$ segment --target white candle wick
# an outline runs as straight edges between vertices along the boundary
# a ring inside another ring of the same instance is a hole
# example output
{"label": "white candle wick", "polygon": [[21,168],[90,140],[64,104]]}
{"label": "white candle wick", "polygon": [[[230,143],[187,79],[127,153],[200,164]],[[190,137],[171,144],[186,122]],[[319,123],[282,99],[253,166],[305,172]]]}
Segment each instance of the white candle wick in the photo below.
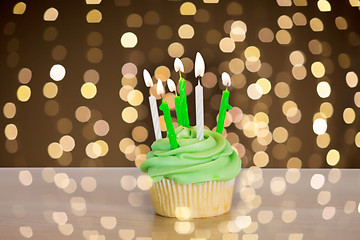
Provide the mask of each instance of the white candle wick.
{"label": "white candle wick", "polygon": [[184,67],[182,61],[178,58],[176,58],[174,62],[174,68],[176,72],[181,71],[179,72],[184,72]]}
{"label": "white candle wick", "polygon": [[222,81],[223,85],[227,87],[231,86],[231,79],[229,74],[225,72],[223,72],[222,75]]}
{"label": "white candle wick", "polygon": [[152,87],[153,85],[152,77],[151,76],[149,72],[145,69],[143,71],[143,75],[145,83],[147,87]]}
{"label": "white candle wick", "polygon": [[204,75],[205,69],[205,65],[204,60],[202,56],[199,52],[196,53],[195,62],[195,76],[196,78],[201,77],[205,76]]}

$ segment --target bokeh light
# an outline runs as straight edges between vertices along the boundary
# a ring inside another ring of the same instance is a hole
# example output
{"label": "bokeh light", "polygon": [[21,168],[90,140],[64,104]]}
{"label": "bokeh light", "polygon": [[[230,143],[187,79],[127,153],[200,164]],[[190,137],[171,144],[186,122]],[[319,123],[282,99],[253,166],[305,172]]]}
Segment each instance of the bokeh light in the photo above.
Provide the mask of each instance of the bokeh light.
{"label": "bokeh light", "polygon": [[90,82],[86,82],[88,83],[84,83],[81,88],[81,94],[84,98],[89,99],[90,99],[94,98],[97,93],[97,90],[96,85]]}
{"label": "bokeh light", "polygon": [[181,15],[195,15],[197,10],[195,5],[193,3],[189,2],[187,2],[183,3],[180,7],[180,11]]}
{"label": "bokeh light", "polygon": [[326,98],[330,96],[331,92],[331,88],[329,84],[330,83],[328,83],[324,81],[323,81],[319,83],[318,83],[317,87],[317,91],[318,95],[322,98]]}
{"label": "bokeh light", "polygon": [[17,3],[16,3],[13,9],[13,14],[24,14],[24,13],[26,9],[26,4],[23,2],[19,2]]}
{"label": "bokeh light", "polygon": [[132,107],[129,107],[125,108],[122,112],[122,119],[127,123],[132,123],[136,121],[138,117],[138,113],[136,109]]}
{"label": "bokeh light", "polygon": [[340,160],[340,155],[339,151],[335,150],[336,149],[332,149],[327,153],[326,158],[327,163],[331,166],[333,166],[337,165],[337,164]]}
{"label": "bokeh light", "polygon": [[121,41],[121,45],[125,48],[134,48],[138,42],[138,38],[137,37],[134,33],[130,32],[127,32],[123,34],[120,41]]}
{"label": "bokeh light", "polygon": [[99,10],[95,9],[92,10],[91,10],[87,13],[86,17],[86,21],[89,23],[97,23],[101,22],[102,18],[102,14]]}
{"label": "bokeh light", "polygon": [[327,129],[327,124],[326,120],[321,118],[318,118],[314,121],[313,126],[313,130],[317,135],[321,135],[325,133]]}
{"label": "bokeh light", "polygon": [[51,99],[55,97],[56,97],[56,96],[58,92],[58,88],[56,84],[52,82],[49,82],[45,84],[43,88],[43,94],[46,98]]}
{"label": "bokeh light", "polygon": [[55,142],[54,142],[50,144],[49,143],[48,149],[48,153],[51,158],[56,159],[60,158],[61,157],[63,153],[63,149],[61,145],[59,143]]}
{"label": "bokeh light", "polygon": [[30,81],[32,77],[32,73],[30,69],[28,68],[23,68],[19,71],[18,75],[18,79],[20,83],[25,84],[29,83],[29,81]]}
{"label": "bokeh light", "polygon": [[31,95],[31,91],[30,87],[27,86],[27,85],[23,85],[19,87],[17,91],[17,96],[18,100],[22,102],[26,102],[30,99]]}
{"label": "bokeh light", "polygon": [[180,38],[185,39],[189,39],[193,38],[195,31],[194,33],[194,29],[191,25],[187,24],[183,24],[185,25],[181,25],[178,30],[178,34]]}
{"label": "bokeh light", "polygon": [[55,81],[60,81],[64,78],[66,73],[65,69],[62,65],[58,64],[54,64],[56,65],[53,65],[50,71],[50,77]]}
{"label": "bokeh light", "polygon": [[9,102],[5,104],[3,108],[3,113],[6,118],[10,119],[14,117],[16,113],[16,105],[14,103],[10,102]]}
{"label": "bokeh light", "polygon": [[59,14],[58,10],[57,9],[52,7],[52,8],[47,9],[45,12],[43,17],[44,21],[55,21],[57,18]]}

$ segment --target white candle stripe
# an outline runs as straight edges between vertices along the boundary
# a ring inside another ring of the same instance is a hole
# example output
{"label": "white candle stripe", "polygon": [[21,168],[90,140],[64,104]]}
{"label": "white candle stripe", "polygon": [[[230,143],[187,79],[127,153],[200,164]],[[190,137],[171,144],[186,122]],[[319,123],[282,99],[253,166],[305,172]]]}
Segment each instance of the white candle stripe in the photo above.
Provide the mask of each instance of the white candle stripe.
{"label": "white candle stripe", "polygon": [[203,88],[200,84],[200,80],[195,88],[195,92],[196,110],[196,123],[197,139],[199,140],[203,140],[204,132],[204,116],[203,97]]}
{"label": "white candle stripe", "polygon": [[150,108],[151,112],[152,119],[154,131],[156,140],[160,139],[162,138],[160,125],[159,118],[158,109],[156,101],[156,99],[154,96],[150,96],[149,99]]}

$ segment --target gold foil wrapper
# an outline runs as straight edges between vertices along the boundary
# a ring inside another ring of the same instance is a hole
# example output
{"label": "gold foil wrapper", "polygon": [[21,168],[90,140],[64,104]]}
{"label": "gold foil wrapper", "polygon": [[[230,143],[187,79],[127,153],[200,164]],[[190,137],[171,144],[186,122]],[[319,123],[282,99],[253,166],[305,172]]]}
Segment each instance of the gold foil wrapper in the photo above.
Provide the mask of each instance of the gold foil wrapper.
{"label": "gold foil wrapper", "polygon": [[227,181],[208,181],[202,184],[179,184],[172,180],[166,178],[158,182],[155,182],[150,189],[150,193],[154,209],[157,214],[168,217],[176,217],[180,219],[199,218],[218,216],[229,212],[231,206],[235,179]]}

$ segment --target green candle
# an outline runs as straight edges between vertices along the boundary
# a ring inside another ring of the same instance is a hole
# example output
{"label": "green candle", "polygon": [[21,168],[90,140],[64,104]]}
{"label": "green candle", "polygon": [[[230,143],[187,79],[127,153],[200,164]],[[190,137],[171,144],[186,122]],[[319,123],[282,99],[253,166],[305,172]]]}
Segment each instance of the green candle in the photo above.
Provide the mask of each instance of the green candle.
{"label": "green candle", "polygon": [[181,111],[180,101],[180,97],[177,95],[175,83],[170,79],[167,80],[167,85],[169,89],[171,92],[175,92],[175,97],[174,97],[176,113],[178,122],[179,125],[184,126],[183,123]]}
{"label": "green candle", "polygon": [[179,90],[180,100],[181,116],[183,124],[183,126],[188,127],[189,127],[189,119],[188,112],[187,99],[186,90],[185,79],[181,78],[179,80]]}
{"label": "green candle", "polygon": [[184,126],[182,118],[180,103],[180,97],[176,95],[174,98],[175,104],[175,106],[177,118],[179,125]]}
{"label": "green candle", "polygon": [[171,149],[175,149],[178,148],[178,144],[176,138],[175,131],[173,126],[170,112],[168,104],[166,101],[162,101],[162,102],[159,108],[163,111],[167,130],[167,136],[168,136],[171,148]]}
{"label": "green candle", "polygon": [[222,72],[222,77],[223,85],[226,86],[226,90],[224,91],[223,91],[221,103],[220,107],[219,114],[216,131],[217,133],[222,134],[224,126],[224,123],[226,115],[227,110],[231,110],[232,108],[232,107],[229,103],[229,93],[228,88],[231,84],[231,80],[229,74],[228,75],[225,71],[223,74]]}
{"label": "green candle", "polygon": [[232,108],[232,106],[228,103],[229,101],[229,91],[225,90],[226,91],[223,91],[221,103],[220,107],[219,114],[216,131],[217,132],[220,134],[222,134],[224,126],[224,122],[226,115],[227,110],[231,110]]}

